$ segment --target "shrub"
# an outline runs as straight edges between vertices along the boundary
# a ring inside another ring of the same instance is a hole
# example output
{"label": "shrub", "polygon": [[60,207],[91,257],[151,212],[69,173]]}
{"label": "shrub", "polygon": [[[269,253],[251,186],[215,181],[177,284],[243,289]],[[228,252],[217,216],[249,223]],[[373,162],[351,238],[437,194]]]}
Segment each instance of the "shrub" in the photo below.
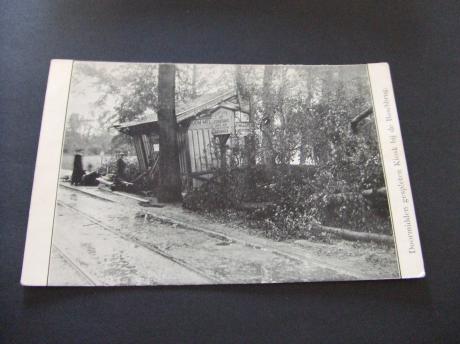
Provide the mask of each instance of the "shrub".
{"label": "shrub", "polygon": [[[126,164],[125,177],[127,181],[130,181],[137,177],[140,173],[139,165],[136,159],[132,157],[124,158]],[[104,162],[97,172],[104,174],[108,173],[115,174],[117,171],[117,160],[115,157],[111,157],[108,161]]]}
{"label": "shrub", "polygon": [[[243,169],[233,169],[227,172],[217,171],[214,178],[186,196],[184,206],[191,209],[212,212],[216,210],[241,208],[241,202],[269,202],[263,206],[246,214],[246,219],[258,228],[262,228],[267,236],[279,239],[310,237],[317,235],[311,231],[312,223],[376,233],[391,234],[391,226],[386,202],[373,203],[361,196],[364,189],[376,189],[385,185],[374,125],[370,122],[356,134],[350,130],[350,115],[355,113],[366,104],[342,99],[315,105],[309,111],[308,126],[301,129],[309,134],[315,154],[316,166],[295,166],[287,164],[279,164],[269,171],[262,166]],[[279,163],[290,159],[277,159]]]}
{"label": "shrub", "polygon": [[243,202],[265,202],[264,206],[245,212],[245,219],[256,228],[261,228],[266,236],[277,239],[298,238],[305,238],[319,236],[311,230],[311,224],[316,223],[355,230],[390,234],[390,226],[387,210],[380,214],[361,194],[362,187],[378,183],[370,171],[358,172],[364,176],[359,183],[352,183],[339,179],[333,170],[317,167],[284,165],[276,167],[270,174],[263,166],[257,166],[252,169],[235,169],[225,172],[221,170],[216,171],[213,178],[198,188],[188,193],[184,198],[184,207],[196,211],[226,213],[222,210],[241,210]]}

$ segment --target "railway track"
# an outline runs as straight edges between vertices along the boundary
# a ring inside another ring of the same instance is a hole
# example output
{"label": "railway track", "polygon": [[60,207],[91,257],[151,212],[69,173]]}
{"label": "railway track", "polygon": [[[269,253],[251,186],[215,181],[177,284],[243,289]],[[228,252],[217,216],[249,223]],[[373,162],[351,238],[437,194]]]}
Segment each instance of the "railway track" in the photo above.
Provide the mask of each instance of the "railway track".
{"label": "railway track", "polygon": [[95,224],[122,239],[142,247],[171,261],[185,268],[190,271],[199,275],[207,280],[211,283],[222,283],[222,281],[218,280],[201,270],[194,267],[182,260],[172,256],[157,246],[150,243],[147,243],[137,239],[134,236],[125,234],[109,225],[103,223],[97,219],[90,215],[85,213],[73,206],[61,201],[56,202],[61,206],[66,207],[76,212],[81,216],[85,218]]}
{"label": "railway track", "polygon": [[93,286],[102,285],[95,278],[91,276],[85,271],[81,268],[79,267],[77,263],[60,249],[56,244],[52,244],[52,246],[55,251],[60,258],[80,277],[87,282],[89,286]]}
{"label": "railway track", "polygon": [[[303,257],[295,253],[289,253],[278,250],[271,247],[265,247],[255,242],[247,241],[218,232],[180,221],[166,216],[155,214],[143,208],[140,212],[146,218],[151,217],[154,221],[197,232],[201,233],[217,241],[217,245],[222,245],[237,244],[251,250],[255,250],[269,254],[278,256],[297,264],[312,264],[319,268],[332,270],[348,279],[367,278],[354,271],[342,268],[321,261],[317,258]],[[128,233],[123,233],[122,230],[93,216],[70,204],[59,200],[58,204],[68,208],[89,220],[93,223],[108,231],[122,239],[143,247],[171,261],[204,278],[213,284],[218,283],[228,283],[228,279],[224,276],[211,275],[209,272],[191,264],[183,259],[173,256],[153,243],[140,240],[135,236],[136,232]],[[111,200],[108,196],[100,197],[94,195],[89,192],[75,188],[69,188],[87,197],[96,198],[107,202],[118,203],[116,200]],[[260,267],[265,271],[265,266]]]}

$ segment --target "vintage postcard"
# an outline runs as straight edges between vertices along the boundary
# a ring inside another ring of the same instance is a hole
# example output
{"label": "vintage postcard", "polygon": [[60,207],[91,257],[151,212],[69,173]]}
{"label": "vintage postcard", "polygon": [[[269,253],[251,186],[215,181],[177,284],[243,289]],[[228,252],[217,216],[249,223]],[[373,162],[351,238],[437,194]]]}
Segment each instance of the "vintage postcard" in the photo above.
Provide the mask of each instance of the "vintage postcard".
{"label": "vintage postcard", "polygon": [[247,65],[128,63],[53,60],[50,67],[32,194],[21,282],[24,286],[97,286],[231,284],[419,278],[425,275],[414,208],[389,68],[386,63],[355,65]]}

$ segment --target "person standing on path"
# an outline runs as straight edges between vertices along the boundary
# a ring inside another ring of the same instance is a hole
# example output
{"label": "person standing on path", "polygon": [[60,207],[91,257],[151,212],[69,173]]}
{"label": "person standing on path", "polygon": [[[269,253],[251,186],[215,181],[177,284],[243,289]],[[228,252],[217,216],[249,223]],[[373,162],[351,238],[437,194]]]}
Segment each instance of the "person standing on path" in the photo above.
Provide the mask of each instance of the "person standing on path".
{"label": "person standing on path", "polygon": [[126,166],[127,166],[123,158],[125,155],[125,153],[120,153],[119,157],[116,164],[117,166],[117,177],[122,180],[125,180],[125,176]]}
{"label": "person standing on path", "polygon": [[71,185],[73,185],[77,186],[81,184],[82,178],[84,174],[83,166],[82,161],[82,149],[78,149],[74,152],[76,153],[74,157],[73,168],[71,179]]}

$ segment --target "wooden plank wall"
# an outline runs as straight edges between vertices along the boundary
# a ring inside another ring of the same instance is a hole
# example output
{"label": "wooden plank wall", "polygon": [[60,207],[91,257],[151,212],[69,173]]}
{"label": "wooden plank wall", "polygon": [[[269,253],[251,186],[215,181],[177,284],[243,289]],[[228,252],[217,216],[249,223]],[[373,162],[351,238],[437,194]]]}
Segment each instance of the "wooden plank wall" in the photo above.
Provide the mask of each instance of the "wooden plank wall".
{"label": "wooden plank wall", "polygon": [[[177,133],[180,170],[183,175],[190,173],[208,172],[220,166],[219,155],[210,126],[202,125],[203,126],[184,128]],[[133,140],[141,171],[145,171],[149,166],[154,153],[154,143],[157,139],[157,136],[143,134],[133,136]]]}
{"label": "wooden plank wall", "polygon": [[153,158],[153,146],[150,141],[150,137],[148,135],[144,134],[141,135],[145,157],[145,161],[147,166],[150,166]]}
{"label": "wooden plank wall", "polygon": [[215,148],[213,144],[213,136],[211,133],[211,129],[188,129],[187,134],[190,158],[190,172],[198,172],[209,171],[214,168],[219,166],[218,158],[216,155]]}
{"label": "wooden plank wall", "polygon": [[[150,135],[143,134],[133,136],[133,141],[136,153],[141,171],[145,171],[151,165],[154,155],[155,155],[154,144],[157,140],[157,138]],[[189,158],[188,156],[189,152],[187,138],[187,133],[184,131],[180,131],[177,136],[178,138],[179,160],[181,173],[187,173],[190,171],[189,164]]]}
{"label": "wooden plank wall", "polygon": [[143,146],[143,141],[141,136],[140,135],[137,135],[133,136],[133,141],[136,152],[136,153],[138,160],[140,169],[142,172],[147,170],[148,166],[147,163],[148,163]]}
{"label": "wooden plank wall", "polygon": [[189,170],[188,161],[189,160],[188,153],[188,147],[187,140],[186,131],[180,130],[177,136],[178,140],[179,159],[180,169],[181,173],[187,173],[191,170]]}

